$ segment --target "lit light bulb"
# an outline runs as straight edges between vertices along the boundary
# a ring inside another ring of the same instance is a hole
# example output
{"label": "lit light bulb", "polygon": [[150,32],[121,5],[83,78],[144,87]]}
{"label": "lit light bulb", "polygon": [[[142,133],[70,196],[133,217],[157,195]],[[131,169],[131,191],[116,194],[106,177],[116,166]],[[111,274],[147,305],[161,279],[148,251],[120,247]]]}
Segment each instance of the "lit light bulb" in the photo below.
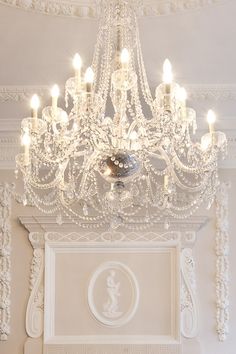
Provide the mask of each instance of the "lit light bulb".
{"label": "lit light bulb", "polygon": [[52,88],[51,91],[51,96],[54,97],[58,98],[58,97],[60,93],[59,86],[55,84]]}
{"label": "lit light bulb", "polygon": [[85,82],[88,83],[92,84],[94,80],[94,73],[92,68],[90,67],[88,68],[87,69],[85,75]]}
{"label": "lit light bulb", "polygon": [[32,112],[33,122],[33,130],[37,130],[38,124],[37,120],[38,116],[38,109],[40,105],[40,101],[38,95],[36,95],[36,94],[32,96],[31,103]]}
{"label": "lit light bulb", "polygon": [[31,107],[32,109],[37,111],[40,106],[40,102],[39,98],[37,94],[34,94],[31,99]]}
{"label": "lit light bulb", "polygon": [[166,84],[171,84],[173,80],[172,66],[169,60],[167,58],[164,62],[163,67],[163,82]]}
{"label": "lit light bulb", "polygon": [[80,55],[77,53],[76,53],[73,59],[73,64],[74,68],[76,71],[81,69],[82,65],[82,61]]}
{"label": "lit light bulb", "polygon": [[209,131],[211,134],[214,133],[214,124],[216,120],[216,116],[213,110],[209,110],[207,115],[207,119],[209,126]]}
{"label": "lit light bulb", "polygon": [[214,111],[213,110],[209,110],[207,116],[207,117],[208,124],[214,124],[216,121],[216,116]]}
{"label": "lit light bulb", "polygon": [[86,90],[88,93],[92,92],[92,87],[94,80],[94,72],[90,66],[86,71],[85,76]]}
{"label": "lit light bulb", "polygon": [[122,66],[123,68],[127,68],[130,58],[130,56],[129,51],[125,48],[124,48],[121,53],[121,58],[120,56]]}

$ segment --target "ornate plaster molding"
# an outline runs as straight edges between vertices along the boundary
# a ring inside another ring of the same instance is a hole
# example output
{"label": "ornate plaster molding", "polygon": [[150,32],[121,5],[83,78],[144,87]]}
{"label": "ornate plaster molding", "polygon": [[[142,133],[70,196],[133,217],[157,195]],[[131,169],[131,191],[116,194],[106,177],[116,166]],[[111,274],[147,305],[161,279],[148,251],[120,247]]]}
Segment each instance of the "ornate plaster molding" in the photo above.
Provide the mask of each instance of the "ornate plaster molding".
{"label": "ornate plaster molding", "polygon": [[228,195],[229,183],[222,183],[219,188],[218,194],[216,196],[216,263],[216,311],[217,331],[220,341],[225,341],[229,332],[229,261],[228,257],[229,255],[229,236],[228,213]]}
{"label": "ornate plaster molding", "polygon": [[7,184],[0,184],[0,340],[4,341],[7,340],[10,333],[10,305],[11,287],[10,283],[11,279],[11,262],[10,258],[11,248],[11,229],[10,225],[11,207],[11,201],[14,185]]}
{"label": "ornate plaster molding", "polygon": [[30,295],[27,307],[26,314],[26,330],[29,337],[34,338],[39,338],[43,335],[44,312],[44,243],[39,235],[33,235],[29,234],[29,239],[34,250],[33,253],[33,257],[31,265],[30,286]]}
{"label": "ornate plaster molding", "polygon": [[203,100],[207,101],[210,100],[217,101],[221,101],[236,100],[236,85],[232,84],[208,84],[204,85],[196,84],[189,84],[185,85],[189,98],[194,101]]}
{"label": "ornate plaster molding", "polygon": [[133,241],[146,241],[150,240],[154,242],[163,241],[169,241],[178,240],[180,233],[182,233],[182,242],[187,245],[195,242],[196,238],[196,232],[200,230],[208,221],[208,218],[204,216],[194,216],[186,220],[170,220],[170,226],[168,230],[165,229],[163,222],[160,221],[155,223],[155,232],[141,232],[143,233],[130,232],[126,234],[121,232],[107,231],[102,233],[96,232],[87,232],[83,229],[78,234],[78,226],[68,219],[63,219],[59,224],[56,216],[41,215],[43,216],[18,216],[21,223],[30,233],[38,235],[42,233],[46,233],[46,237],[48,241],[57,241],[61,242],[65,241],[86,242],[86,239],[90,239],[94,242],[105,241],[111,242],[112,241],[122,241],[123,239]]}
{"label": "ornate plaster molding", "polygon": [[181,273],[182,277],[181,296],[181,331],[183,336],[187,338],[193,338],[197,336],[198,332],[199,314],[198,309],[196,289],[196,283],[195,262],[193,256],[193,252],[191,248],[186,248],[182,250],[181,257]]}
{"label": "ornate plaster molding", "polygon": [[[25,0],[0,0],[0,3],[30,11],[42,13],[47,15],[72,17],[87,18],[96,18],[99,14],[99,4],[101,0]],[[214,5],[226,0],[155,0],[135,0],[139,6],[138,15],[141,16],[155,16],[175,14],[181,12],[189,10],[195,10],[205,6]]]}
{"label": "ornate plaster molding", "polygon": [[[185,86],[188,92],[189,98],[192,100],[210,100],[219,101],[236,100],[236,84],[208,84],[204,85],[196,84],[186,84]],[[0,103],[13,102],[23,102],[21,101],[29,100],[32,95],[37,92],[40,97],[44,97],[48,96],[51,87],[45,86],[32,86],[28,85],[24,86],[10,86],[0,86]],[[61,86],[61,90],[63,91],[63,86]]]}
{"label": "ornate plaster molding", "polygon": [[32,95],[36,92],[40,96],[42,97],[49,93],[49,88],[46,86],[14,86],[8,85],[10,86],[0,86],[0,101],[1,103],[12,102],[20,102],[24,101],[29,100]]}

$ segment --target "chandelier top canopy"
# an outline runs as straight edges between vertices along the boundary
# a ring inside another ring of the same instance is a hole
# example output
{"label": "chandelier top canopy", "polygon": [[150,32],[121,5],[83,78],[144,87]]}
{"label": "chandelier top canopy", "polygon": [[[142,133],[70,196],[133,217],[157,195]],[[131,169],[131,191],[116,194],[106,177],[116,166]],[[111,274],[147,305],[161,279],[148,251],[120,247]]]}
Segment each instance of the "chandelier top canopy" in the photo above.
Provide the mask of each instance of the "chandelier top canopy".
{"label": "chandelier top canopy", "polygon": [[108,223],[114,228],[121,226],[134,229],[150,228],[155,220],[164,220],[167,228],[169,218],[188,218],[204,201],[209,207],[214,199],[218,184],[218,154],[226,152],[226,138],[224,133],[215,131],[215,113],[210,110],[208,114],[209,132],[202,137],[200,142],[194,137],[197,128],[195,111],[187,106],[187,92],[174,81],[171,63],[167,58],[164,63],[162,82],[156,89],[154,98],[148,83],[139,36],[136,13],[137,0],[110,0],[101,2],[102,10],[101,20],[92,65],[85,71],[80,55],[76,54],[73,61],[75,75],[67,80],[65,87],[65,109],[58,107],[59,89],[56,84],[51,91],[52,105],[43,109],[41,119],[38,115],[39,103],[38,96],[34,95],[31,102],[32,117],[23,119],[22,124],[22,143],[25,152],[16,157],[17,169],[22,172],[27,201],[46,213],[62,213],[82,227],[102,227]]}

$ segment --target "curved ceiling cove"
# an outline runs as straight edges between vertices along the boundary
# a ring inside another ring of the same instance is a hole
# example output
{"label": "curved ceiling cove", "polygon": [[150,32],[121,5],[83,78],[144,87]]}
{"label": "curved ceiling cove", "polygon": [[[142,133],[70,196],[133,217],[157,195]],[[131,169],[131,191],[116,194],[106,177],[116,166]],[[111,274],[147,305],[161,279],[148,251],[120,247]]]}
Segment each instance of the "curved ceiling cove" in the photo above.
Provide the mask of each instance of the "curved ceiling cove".
{"label": "curved ceiling cove", "polygon": [[[7,5],[27,10],[55,16],[68,16],[86,18],[93,18],[98,16],[99,12],[99,2],[103,0],[0,0],[0,4]],[[141,4],[139,12],[139,16],[153,16],[166,15],[176,13],[183,11],[192,10],[211,5],[217,4],[227,0],[134,0]]]}

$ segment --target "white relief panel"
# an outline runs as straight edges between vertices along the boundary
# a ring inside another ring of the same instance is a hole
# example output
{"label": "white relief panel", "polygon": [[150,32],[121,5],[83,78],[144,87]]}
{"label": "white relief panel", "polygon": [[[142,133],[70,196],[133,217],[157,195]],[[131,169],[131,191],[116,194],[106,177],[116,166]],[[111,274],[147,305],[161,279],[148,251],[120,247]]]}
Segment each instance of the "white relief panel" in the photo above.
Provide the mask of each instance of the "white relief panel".
{"label": "white relief panel", "polygon": [[120,262],[107,262],[100,265],[93,274],[90,281],[88,291],[88,301],[91,312],[100,323],[112,327],[121,327],[130,321],[136,313],[139,300],[139,288],[137,279],[131,269],[126,265]]}

